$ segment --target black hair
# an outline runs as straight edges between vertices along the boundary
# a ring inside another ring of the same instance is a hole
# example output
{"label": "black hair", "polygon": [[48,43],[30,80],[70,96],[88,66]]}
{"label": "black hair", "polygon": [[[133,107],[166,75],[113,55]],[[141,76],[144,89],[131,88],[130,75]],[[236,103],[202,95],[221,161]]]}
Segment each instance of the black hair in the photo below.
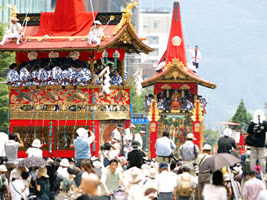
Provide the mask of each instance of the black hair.
{"label": "black hair", "polygon": [[21,176],[23,180],[27,180],[29,176],[29,172],[24,171],[24,172],[21,173]]}
{"label": "black hair", "polygon": [[218,170],[214,172],[213,171],[212,181],[213,185],[218,186],[224,186],[223,182],[224,184],[223,176],[222,172]]}
{"label": "black hair", "polygon": [[18,64],[14,63],[10,65],[9,68],[10,69],[14,69],[17,65]]}
{"label": "black hair", "polygon": [[183,166],[182,171],[185,172],[190,172],[190,168],[187,166]]}
{"label": "black hair", "polygon": [[174,170],[175,169],[177,165],[175,161],[173,160],[172,159],[170,166],[170,170]]}
{"label": "black hair", "polygon": [[256,174],[254,170],[250,170],[248,174],[250,175],[248,176],[255,176],[255,174]]}
{"label": "black hair", "polygon": [[112,161],[111,159],[109,163],[111,166],[112,163],[116,163],[118,166],[118,160],[114,159],[112,159]]}
{"label": "black hair", "polygon": [[9,140],[16,140],[17,138],[16,134],[12,133],[13,134],[9,134]]}
{"label": "black hair", "polygon": [[169,132],[167,131],[163,131],[163,138],[164,136],[169,137]]}

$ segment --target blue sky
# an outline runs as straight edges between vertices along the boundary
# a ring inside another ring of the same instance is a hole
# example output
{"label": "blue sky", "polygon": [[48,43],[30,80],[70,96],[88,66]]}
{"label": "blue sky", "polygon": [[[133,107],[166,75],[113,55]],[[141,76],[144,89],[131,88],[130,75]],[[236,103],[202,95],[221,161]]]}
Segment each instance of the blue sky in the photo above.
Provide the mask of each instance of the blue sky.
{"label": "blue sky", "polygon": [[[200,87],[200,92],[208,101],[207,114],[205,123],[207,128],[214,128],[218,127],[218,122],[227,120],[231,118],[240,102],[243,99],[248,110],[252,113],[256,109],[264,109],[264,103],[267,102],[267,92],[265,88],[267,85],[267,38],[267,14],[266,10],[267,6],[267,1],[257,0],[238,0],[234,1],[230,0],[180,0],[185,42],[192,46],[198,44],[202,53],[203,57],[198,74],[202,77],[217,84],[217,88],[214,90]],[[172,0],[155,0],[155,4],[160,8],[168,8],[172,7]],[[140,3],[142,8],[147,8],[151,7],[151,0],[144,0]]]}

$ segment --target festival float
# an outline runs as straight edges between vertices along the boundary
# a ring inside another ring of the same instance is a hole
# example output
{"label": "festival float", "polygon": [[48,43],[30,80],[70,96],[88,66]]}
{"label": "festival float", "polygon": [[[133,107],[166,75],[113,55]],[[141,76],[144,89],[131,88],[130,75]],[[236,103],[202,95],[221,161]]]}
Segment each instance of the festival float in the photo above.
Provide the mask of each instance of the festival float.
{"label": "festival float", "polygon": [[203,79],[193,72],[187,63],[185,47],[183,37],[182,24],[180,12],[180,4],[178,0],[175,0],[174,3],[172,21],[167,48],[158,65],[159,71],[156,75],[142,82],[143,87],[153,86],[154,90],[154,99],[150,105],[149,118],[150,123],[149,126],[150,150],[152,159],[156,157],[155,152],[155,143],[157,138],[161,136],[163,130],[169,130],[172,138],[175,142],[178,150],[179,146],[185,142],[186,134],[192,132],[197,140],[193,141],[200,147],[202,147],[204,140],[204,116],[206,113],[206,100],[198,92],[199,85],[212,89],[216,89],[216,85]]}
{"label": "festival float", "polygon": [[[126,9],[121,13],[86,12],[83,0],[58,0],[55,11],[38,14],[18,14],[14,13],[23,27],[22,43],[18,44],[13,39],[0,46],[0,51],[15,52],[17,66],[23,63],[46,62],[55,62],[61,65],[67,59],[75,62],[82,63],[90,69],[91,79],[88,84],[78,85],[66,84],[68,85],[56,84],[52,85],[39,83],[29,86],[22,84],[18,87],[9,86],[9,119],[10,127],[9,132],[19,132],[26,148],[19,150],[19,157],[25,157],[25,150],[31,146],[32,141],[36,138],[40,139],[43,145],[43,155],[49,157],[74,157],[74,151],[70,146],[76,136],[76,129],[80,127],[88,128],[95,133],[96,139],[92,147],[92,155],[98,156],[99,148],[110,136],[112,130],[119,125],[124,128],[128,127],[130,123],[131,102],[130,97],[130,87],[125,84],[124,58],[126,53],[148,53],[154,50],[144,44],[137,35],[131,23],[131,10],[135,2],[128,4]],[[104,35],[100,43],[87,44],[88,34],[95,21],[101,22]],[[123,81],[120,85],[109,85],[110,73],[117,68]],[[97,69],[100,64],[105,69]]]}

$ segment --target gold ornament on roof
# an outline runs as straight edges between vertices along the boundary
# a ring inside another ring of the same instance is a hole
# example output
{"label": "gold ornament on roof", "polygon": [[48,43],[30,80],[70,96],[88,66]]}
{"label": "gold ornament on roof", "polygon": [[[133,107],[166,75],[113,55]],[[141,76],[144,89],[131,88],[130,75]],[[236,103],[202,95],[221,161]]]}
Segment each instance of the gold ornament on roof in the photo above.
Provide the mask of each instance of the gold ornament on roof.
{"label": "gold ornament on roof", "polygon": [[59,57],[59,53],[57,52],[51,51],[49,54],[49,58],[58,58]]}
{"label": "gold ornament on roof", "polygon": [[75,60],[79,59],[80,53],[77,51],[72,51],[71,53],[70,51],[69,57]]}
{"label": "gold ornament on roof", "polygon": [[31,61],[37,59],[38,54],[36,53],[38,52],[29,52],[28,55],[29,60]]}
{"label": "gold ornament on roof", "polygon": [[131,23],[131,19],[132,13],[131,9],[138,4],[138,3],[134,1],[134,2],[131,3],[127,3],[127,6],[123,11],[122,17],[120,23],[116,25],[118,26],[115,27],[115,29],[113,33],[113,35],[116,35],[126,23],[128,23],[133,27]]}
{"label": "gold ornament on roof", "polygon": [[170,68],[174,65],[178,66],[179,68],[187,72],[188,70],[188,68],[183,64],[184,63],[180,61],[179,58],[173,58],[171,62],[170,61],[164,69],[164,71]]}

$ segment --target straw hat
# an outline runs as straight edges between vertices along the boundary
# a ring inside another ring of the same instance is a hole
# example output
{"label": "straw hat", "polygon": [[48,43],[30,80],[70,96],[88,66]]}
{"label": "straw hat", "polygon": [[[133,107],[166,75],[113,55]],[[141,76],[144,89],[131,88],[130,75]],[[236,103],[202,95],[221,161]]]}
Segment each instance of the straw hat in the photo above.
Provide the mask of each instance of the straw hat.
{"label": "straw hat", "polygon": [[202,150],[208,150],[206,151],[211,150],[211,145],[207,144],[205,144]]}
{"label": "straw hat", "polygon": [[196,137],[195,139],[193,133],[188,133],[186,137],[187,139],[192,140],[196,140]]}
{"label": "straw hat", "polygon": [[11,177],[17,179],[21,177],[21,172],[18,168],[14,168],[16,169],[12,170],[11,175]]}
{"label": "straw hat", "polygon": [[33,143],[32,144],[33,147],[39,148],[43,145],[41,145],[41,141],[38,139],[34,139]]}
{"label": "straw hat", "polygon": [[60,166],[65,167],[69,167],[70,164],[69,163],[68,159],[65,158],[61,160],[60,165]]}
{"label": "straw hat", "polygon": [[87,137],[88,135],[88,131],[84,128],[79,128],[76,130],[76,134],[77,133],[79,137]]}
{"label": "straw hat", "polygon": [[0,171],[3,172],[7,172],[7,169],[5,165],[0,165]]}
{"label": "straw hat", "polygon": [[47,175],[47,168],[45,166],[41,166],[38,170],[38,174],[41,176],[48,178],[50,177]]}
{"label": "straw hat", "polygon": [[142,171],[138,168],[137,167],[133,167],[131,170],[130,174],[132,179],[131,182],[133,184],[137,183],[142,180],[142,176],[140,175],[142,175]]}
{"label": "straw hat", "polygon": [[157,170],[155,168],[151,168],[149,172],[149,176],[151,179],[155,179],[157,174]]}

